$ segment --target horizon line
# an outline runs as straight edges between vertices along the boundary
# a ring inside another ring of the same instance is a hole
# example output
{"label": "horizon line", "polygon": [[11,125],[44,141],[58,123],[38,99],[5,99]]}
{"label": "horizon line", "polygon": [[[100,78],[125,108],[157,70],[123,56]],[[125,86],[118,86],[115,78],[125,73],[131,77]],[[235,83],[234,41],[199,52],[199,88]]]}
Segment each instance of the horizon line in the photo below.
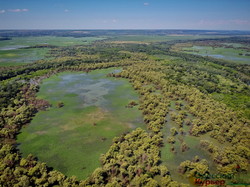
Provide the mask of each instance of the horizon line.
{"label": "horizon line", "polygon": [[88,28],[84,29],[55,29],[57,28],[51,29],[47,28],[43,29],[37,29],[33,28],[29,29],[30,28],[24,29],[15,28],[13,29],[0,29],[0,31],[25,31],[29,30],[40,31],[47,30],[45,31],[52,30],[66,30],[73,31],[77,30],[82,31],[88,31],[103,30],[107,31],[112,30],[122,31],[131,30],[141,30],[139,31],[148,30],[166,30],[176,30],[197,31],[239,31],[250,32],[250,30],[245,30],[229,29],[194,29],[166,29],[148,29],[150,28],[142,29],[144,28],[136,29],[129,28],[127,29],[111,29],[100,28],[92,29]]}

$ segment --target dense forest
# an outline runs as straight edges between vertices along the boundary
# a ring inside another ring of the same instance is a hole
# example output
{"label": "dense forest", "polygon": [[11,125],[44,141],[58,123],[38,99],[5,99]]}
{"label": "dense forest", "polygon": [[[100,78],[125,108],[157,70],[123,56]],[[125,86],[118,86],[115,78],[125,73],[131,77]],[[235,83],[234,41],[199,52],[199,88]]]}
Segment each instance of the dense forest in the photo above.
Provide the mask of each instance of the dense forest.
{"label": "dense forest", "polygon": [[[112,42],[112,32],[107,38],[87,45],[63,46],[46,45],[32,46],[32,48],[49,48],[48,57],[27,65],[0,67],[0,78],[1,82],[0,89],[0,124],[1,154],[0,186],[28,186],[147,186],[151,187],[164,186],[190,186],[173,179],[167,165],[162,162],[162,149],[166,143],[170,145],[171,152],[175,152],[177,148],[177,143],[181,143],[182,152],[188,151],[190,145],[183,139],[186,135],[197,137],[209,136],[214,141],[200,140],[199,145],[209,156],[216,167],[216,172],[222,175],[234,175],[240,173],[249,173],[250,144],[250,130],[249,126],[250,114],[250,65],[237,63],[221,59],[184,53],[180,48],[189,45],[201,45],[220,46],[224,43],[240,43],[246,45],[245,49],[249,51],[249,39],[242,36],[224,37],[220,39],[198,39],[186,41],[177,40],[171,41],[146,43]],[[108,151],[100,157],[101,167],[97,168],[87,179],[81,181],[74,177],[66,176],[53,168],[39,161],[34,154],[24,158],[17,146],[16,138],[22,127],[29,124],[38,111],[45,110],[51,106],[48,101],[36,98],[36,94],[39,90],[39,86],[44,79],[64,71],[79,71],[88,73],[93,70],[120,67],[123,71],[106,75],[118,79],[128,79],[139,96],[139,101],[129,103],[128,108],[137,105],[142,112],[146,130],[138,128],[114,138],[113,142]],[[183,161],[177,169],[180,175],[190,178],[200,175],[207,175],[206,180],[210,179],[208,174],[213,174],[207,160],[197,156],[192,160]],[[1,31],[2,40],[11,40],[11,37],[30,35],[30,32],[13,32]],[[51,35],[68,36],[68,31],[44,31],[33,35]],[[169,136],[163,132],[164,127],[169,125],[168,116],[177,126],[172,128]],[[96,31],[87,35],[105,35],[106,31],[100,33]],[[71,36],[78,37],[79,32],[69,34]],[[234,178],[230,178],[231,183],[239,183]],[[175,110],[170,109],[173,104]],[[162,31],[161,35],[166,34]]]}

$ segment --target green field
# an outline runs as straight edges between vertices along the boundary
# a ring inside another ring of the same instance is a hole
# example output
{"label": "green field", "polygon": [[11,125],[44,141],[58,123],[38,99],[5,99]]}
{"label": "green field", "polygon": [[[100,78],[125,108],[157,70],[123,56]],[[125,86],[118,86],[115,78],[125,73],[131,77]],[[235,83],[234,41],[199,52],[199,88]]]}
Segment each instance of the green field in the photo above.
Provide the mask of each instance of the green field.
{"label": "green field", "polygon": [[48,48],[32,48],[28,49],[23,49],[5,50],[0,50],[0,66],[8,66],[17,65],[21,65],[34,62],[34,61],[42,59],[45,57],[49,50]]}
{"label": "green field", "polygon": [[[189,40],[198,39],[207,38],[211,38],[211,36],[203,35],[166,35],[162,36],[158,35],[122,35],[124,36],[119,36],[108,39],[111,41],[126,41],[143,42],[162,42],[178,40]],[[220,36],[213,36],[213,38],[218,38],[222,36]]]}
{"label": "green field", "polygon": [[23,46],[32,46],[41,44],[45,44],[59,46],[64,46],[77,45],[88,44],[94,41],[99,40],[105,39],[106,38],[98,37],[83,37],[79,38],[69,37],[64,37],[46,36],[43,36],[39,37],[14,37],[10,40],[6,40],[0,41],[0,50],[11,48],[19,48]]}
{"label": "green field", "polygon": [[[245,56],[245,54],[250,54],[250,53],[244,50],[240,49],[229,48],[219,47],[201,46],[195,46],[191,47],[183,48],[182,50],[187,53],[199,55],[204,56],[208,56],[216,58],[223,59],[239,63],[250,64],[250,56]],[[234,44],[237,46],[239,45]],[[244,55],[239,55],[242,54]]]}
{"label": "green field", "polygon": [[[19,148],[25,157],[31,153],[39,158],[39,160],[44,162],[56,169],[69,176],[75,175],[80,179],[84,179],[94,171],[100,164],[99,160],[100,155],[108,151],[114,137],[138,127],[144,128],[141,112],[135,107],[130,109],[126,107],[130,100],[138,100],[138,95],[134,92],[132,87],[127,80],[110,78],[105,77],[107,73],[114,71],[115,69],[99,70],[88,73],[72,73],[66,72],[55,75],[43,81],[37,97],[48,100],[53,106],[47,111],[42,111],[37,114],[29,125],[22,129],[21,133],[18,137]],[[58,109],[57,104],[60,101],[64,103],[64,107]]]}
{"label": "green field", "polygon": [[33,46],[46,44],[54,46],[62,46],[81,45],[85,45],[95,41],[104,39],[106,38],[96,37],[84,37],[80,38],[68,37],[58,37],[48,36],[45,36],[41,37],[15,37],[10,40],[6,40],[0,41],[0,66],[4,66],[21,65],[33,62],[37,60],[45,58],[49,50],[49,48],[33,48],[25,49],[25,47],[31,47]]}

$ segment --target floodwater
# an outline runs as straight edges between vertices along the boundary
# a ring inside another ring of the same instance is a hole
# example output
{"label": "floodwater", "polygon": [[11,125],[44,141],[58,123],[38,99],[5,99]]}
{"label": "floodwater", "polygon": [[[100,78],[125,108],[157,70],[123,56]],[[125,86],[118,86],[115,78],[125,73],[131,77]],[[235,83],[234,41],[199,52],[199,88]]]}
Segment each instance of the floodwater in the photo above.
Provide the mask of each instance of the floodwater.
{"label": "floodwater", "polygon": [[28,47],[30,46],[18,45],[13,45],[11,46],[0,47],[0,50],[14,50]]}
{"label": "floodwater", "polygon": [[[174,151],[171,150],[172,144],[168,143],[167,139],[171,134],[170,129],[174,127],[179,131],[179,126],[171,119],[170,114],[172,112],[178,113],[178,111],[176,110],[174,102],[172,102],[170,108],[170,113],[166,117],[166,123],[163,128],[164,140],[164,147],[162,147],[161,152],[162,164],[167,166],[170,172],[172,179],[183,183],[190,184],[190,179],[187,178],[180,173],[179,172],[178,168],[181,163],[187,160],[194,160],[195,156],[198,156],[200,160],[204,159],[208,160],[209,170],[212,173],[216,173],[216,167],[211,158],[209,154],[200,147],[200,140],[205,140],[213,142],[214,145],[219,145],[217,141],[211,138],[208,134],[198,137],[191,136],[189,132],[190,127],[186,125],[183,126],[184,131],[183,135],[179,133],[174,136],[176,141],[173,145]],[[191,120],[195,118],[192,114],[189,113],[185,110],[185,105],[186,105],[185,101],[182,101],[183,107],[182,105],[182,110],[186,111],[188,116],[185,118]],[[181,142],[185,142],[189,149],[185,151],[181,150]]]}
{"label": "floodwater", "polygon": [[[29,125],[22,129],[21,133],[18,137],[19,148],[23,154],[24,157],[31,153],[35,156],[37,156],[39,160],[69,176],[75,175],[79,179],[84,179],[88,176],[98,167],[100,167],[100,156],[108,151],[114,137],[119,136],[123,133],[130,131],[138,127],[145,128],[141,112],[137,107],[129,108],[125,106],[132,100],[138,100],[138,96],[133,89],[128,80],[112,78],[105,77],[107,73],[121,70],[111,69],[93,71],[89,73],[73,72],[66,72],[55,75],[43,81],[37,97],[48,100],[53,106],[46,111],[39,111]],[[60,101],[65,105],[60,108],[57,106]]]}
{"label": "floodwater", "polygon": [[[250,61],[250,57],[245,55],[246,54],[248,54],[248,52],[243,50],[228,48],[224,48],[220,47],[218,48],[214,48],[206,46],[194,46],[190,48],[184,48],[188,50],[192,49],[194,51],[187,52],[194,54],[204,56],[215,57],[213,58],[223,59],[235,62],[244,63],[249,63]],[[239,55],[239,53],[245,54],[244,55]]]}

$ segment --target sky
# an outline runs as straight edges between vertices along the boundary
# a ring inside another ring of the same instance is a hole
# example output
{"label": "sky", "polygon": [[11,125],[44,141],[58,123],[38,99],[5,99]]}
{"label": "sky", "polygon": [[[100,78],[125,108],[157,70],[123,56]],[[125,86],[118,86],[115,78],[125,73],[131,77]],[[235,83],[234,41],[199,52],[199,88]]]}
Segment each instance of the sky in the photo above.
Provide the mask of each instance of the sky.
{"label": "sky", "polygon": [[0,0],[0,29],[187,29],[210,30],[250,30],[250,0]]}

